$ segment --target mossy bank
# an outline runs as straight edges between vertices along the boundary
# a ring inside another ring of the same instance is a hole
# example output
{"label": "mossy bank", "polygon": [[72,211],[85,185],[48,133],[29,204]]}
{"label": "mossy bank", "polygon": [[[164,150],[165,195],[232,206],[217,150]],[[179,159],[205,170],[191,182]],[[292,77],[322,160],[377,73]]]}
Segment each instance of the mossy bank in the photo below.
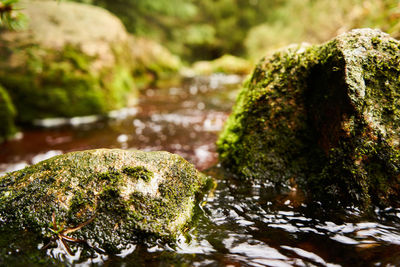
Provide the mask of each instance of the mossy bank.
{"label": "mossy bank", "polygon": [[104,114],[108,111],[129,105],[129,100],[134,101],[136,97],[134,81],[131,76],[131,63],[132,59],[129,37],[121,22],[115,16],[100,8],[77,3],[50,1],[23,1],[23,11],[28,21],[26,29],[18,31],[2,31],[0,35],[0,81],[8,91],[18,111],[18,121],[28,123],[35,119],[54,117],[67,117],[97,114]]}
{"label": "mossy bank", "polygon": [[400,121],[400,42],[377,30],[361,29],[341,35],[322,45],[310,46],[302,45],[290,47],[262,60],[258,65],[240,93],[233,111],[218,141],[218,150],[222,164],[243,179],[256,179],[269,182],[278,192],[288,192],[298,186],[306,193],[307,199],[335,206],[357,206],[364,210],[370,210],[374,204],[381,207],[400,206],[400,158],[399,145]]}
{"label": "mossy bank", "polygon": [[140,239],[153,236],[167,240],[173,240],[191,219],[196,202],[196,196],[209,181],[207,177],[199,172],[180,156],[166,152],[147,152],[112,149],[101,149],[69,153],[55,157],[18,171],[9,173],[0,178],[0,219],[2,223],[12,225],[35,232],[44,237],[53,235],[48,229],[54,212],[58,224],[73,227],[87,221],[94,216],[94,221],[70,235],[86,240],[90,243],[110,253],[115,253]]}

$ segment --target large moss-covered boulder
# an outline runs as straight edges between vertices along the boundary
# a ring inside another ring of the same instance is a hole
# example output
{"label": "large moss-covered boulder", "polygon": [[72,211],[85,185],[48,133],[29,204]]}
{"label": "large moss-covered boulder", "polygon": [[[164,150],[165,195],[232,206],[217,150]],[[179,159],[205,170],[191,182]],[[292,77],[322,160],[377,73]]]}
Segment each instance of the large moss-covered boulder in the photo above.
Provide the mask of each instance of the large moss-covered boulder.
{"label": "large moss-covered boulder", "polygon": [[2,30],[0,34],[0,81],[7,89],[18,111],[18,119],[23,122],[29,122],[36,118],[59,117],[68,117],[80,115],[103,114],[110,110],[121,108],[129,104],[129,96],[135,94],[134,85],[131,76],[131,51],[129,37],[122,24],[116,17],[101,8],[82,4],[63,1],[22,1],[21,12],[25,14],[29,24],[25,30],[17,31],[10,31]]}
{"label": "large moss-covered boulder", "polygon": [[251,78],[247,81],[238,98],[233,112],[217,142],[221,163],[242,178],[255,179],[269,182],[279,193],[300,187],[305,192],[308,199],[340,206],[355,205],[368,210],[372,205],[385,206],[399,206],[400,200],[400,42],[377,30],[361,29],[341,35],[323,45],[309,46],[294,46],[276,53],[270,58],[263,59],[256,67]]}
{"label": "large moss-covered boulder", "polygon": [[69,235],[86,240],[91,244],[112,253],[124,248],[128,244],[135,243],[139,239],[149,236],[159,237],[165,240],[173,240],[191,219],[196,200],[196,195],[207,182],[207,177],[199,172],[180,156],[166,152],[147,152],[112,149],[100,149],[70,153],[60,155],[21,170],[7,174],[0,178],[0,220],[3,224],[16,225],[43,235],[53,235],[48,226],[52,227],[52,214],[54,213],[59,225],[63,224],[67,227],[74,227],[89,220],[89,224]]}
{"label": "large moss-covered boulder", "polygon": [[5,140],[15,135],[16,131],[15,123],[14,122],[16,114],[15,108],[8,94],[4,88],[0,85],[0,139],[0,143]]}

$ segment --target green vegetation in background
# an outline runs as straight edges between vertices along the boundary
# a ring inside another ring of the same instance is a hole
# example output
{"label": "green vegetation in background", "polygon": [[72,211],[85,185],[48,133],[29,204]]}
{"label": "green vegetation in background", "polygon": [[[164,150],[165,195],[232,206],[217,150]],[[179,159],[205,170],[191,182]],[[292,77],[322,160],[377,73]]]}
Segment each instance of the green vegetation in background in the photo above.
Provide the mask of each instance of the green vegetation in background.
{"label": "green vegetation in background", "polygon": [[0,0],[0,28],[3,27],[14,29],[18,29],[23,28],[26,24],[26,18],[18,11],[19,9],[18,5],[19,1],[20,0]]}
{"label": "green vegetation in background", "polygon": [[250,73],[254,66],[248,61],[242,58],[236,57],[228,54],[221,57],[211,61],[199,61],[193,64],[192,68],[195,73],[199,75],[210,75],[214,73],[219,73],[234,74],[245,75]]}
{"label": "green vegetation in background", "polygon": [[136,86],[139,88],[144,88],[150,85],[153,86],[157,86],[166,81],[174,80],[176,77],[182,65],[180,58],[170,53],[170,51],[155,41],[145,38],[138,38],[131,36],[131,54],[132,74],[134,78]]}
{"label": "green vegetation in background", "polygon": [[14,121],[16,116],[16,110],[6,90],[0,85],[0,138],[0,142],[1,142],[8,139],[15,135],[17,131]]}
{"label": "green vegetation in background", "polygon": [[[318,1],[312,0],[206,0],[198,1],[186,0],[69,0],[100,6],[105,8],[116,15],[121,19],[128,31],[139,37],[146,37],[164,45],[171,51],[187,61],[206,60],[215,59],[225,54],[231,54],[237,56],[246,56],[256,60],[271,50],[293,43],[305,42],[312,43],[320,43],[350,29],[368,27],[381,29],[396,38],[400,38],[400,7],[397,0],[322,0]],[[2,0],[14,4],[17,0]]]}
{"label": "green vegetation in background", "polygon": [[84,2],[102,6],[118,16],[123,22],[128,30],[135,35],[148,37],[161,43],[187,61],[214,59],[228,53],[237,55],[244,52],[243,40],[250,28],[263,22],[271,10],[271,6],[278,6],[280,2],[272,1],[268,4],[268,8],[262,8],[266,1],[224,0],[206,0],[202,1],[186,0],[127,0],[80,0]]}
{"label": "green vegetation in background", "polygon": [[328,0],[287,0],[266,18],[265,22],[252,28],[248,33],[244,41],[248,57],[257,60],[271,51],[290,44],[303,42],[312,43],[319,43],[324,42],[339,34],[355,28],[377,28],[390,34],[396,38],[400,38],[400,4],[398,0],[338,0],[334,1]]}
{"label": "green vegetation in background", "polygon": [[256,60],[271,50],[292,43],[306,42],[313,43],[320,43],[350,29],[366,27],[378,28],[398,38],[400,34],[400,7],[397,0],[339,0],[335,1],[327,0],[229,0],[176,0],[172,1],[164,0],[87,0],[86,2],[104,7],[120,17],[129,31],[138,36],[145,36],[162,43],[173,52],[187,61],[215,59],[225,54],[230,54],[238,56],[247,56]]}

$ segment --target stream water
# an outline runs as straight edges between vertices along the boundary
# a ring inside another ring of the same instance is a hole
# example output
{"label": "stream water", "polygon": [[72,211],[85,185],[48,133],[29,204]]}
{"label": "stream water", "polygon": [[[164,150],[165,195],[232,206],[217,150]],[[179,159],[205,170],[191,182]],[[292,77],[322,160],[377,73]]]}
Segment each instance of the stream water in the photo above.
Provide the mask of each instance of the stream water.
{"label": "stream water", "polygon": [[206,202],[199,208],[197,226],[190,232],[188,237],[180,237],[177,246],[173,248],[164,244],[133,244],[119,255],[111,256],[95,254],[90,258],[78,257],[84,248],[79,248],[75,257],[67,256],[63,250],[55,248],[44,251],[37,249],[44,245],[42,240],[37,240],[27,232],[3,228],[0,234],[0,266],[65,265],[82,265],[99,264],[107,266],[303,266],[400,266],[400,209],[376,210],[376,217],[367,219],[359,215],[357,210],[350,210],[345,213],[326,212],[320,207],[309,207],[297,201],[296,197],[274,195],[266,184],[253,184],[240,182],[232,178],[218,166],[215,143],[217,136],[229,114],[242,79],[236,76],[213,75],[209,77],[196,77],[185,82],[180,88],[150,89],[146,91],[135,108],[114,112],[108,120],[98,120],[94,117],[78,118],[63,120],[39,121],[35,123],[48,127],[26,131],[21,138],[0,145],[0,173],[21,168],[26,165],[35,163],[55,155],[71,151],[103,147],[148,150],[166,150],[180,155],[217,179],[218,185],[214,192],[207,196]]}

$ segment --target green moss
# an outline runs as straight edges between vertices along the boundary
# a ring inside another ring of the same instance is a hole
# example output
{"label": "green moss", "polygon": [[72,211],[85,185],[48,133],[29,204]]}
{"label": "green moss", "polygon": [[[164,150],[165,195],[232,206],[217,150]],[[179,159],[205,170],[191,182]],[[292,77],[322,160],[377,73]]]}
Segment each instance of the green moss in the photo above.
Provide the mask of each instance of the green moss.
{"label": "green moss", "polygon": [[14,136],[17,131],[14,121],[16,116],[16,111],[14,106],[8,94],[4,88],[0,85],[0,123],[1,121],[0,128],[0,143],[5,140],[6,140],[11,137]]}
{"label": "green moss", "polygon": [[[252,178],[269,177],[270,180],[275,182],[277,188],[282,187],[282,181],[286,182],[286,178],[291,176],[290,170],[284,167],[289,160],[283,160],[281,156],[296,157],[291,155],[295,147],[301,144],[295,140],[296,136],[291,133],[290,127],[297,127],[301,124],[298,120],[291,122],[289,116],[291,112],[295,112],[298,107],[295,99],[298,89],[302,85],[304,77],[297,77],[293,80],[287,79],[292,71],[296,71],[297,67],[306,64],[302,58],[297,54],[297,49],[290,50],[275,54],[273,58],[260,63],[256,68],[251,78],[245,82],[245,86],[239,94],[233,113],[228,120],[224,130],[221,134],[217,144],[221,161],[234,172]],[[273,81],[279,81],[280,86],[271,87],[267,85]],[[269,109],[269,104],[275,106],[277,110]],[[271,69],[267,74],[263,69]],[[263,131],[267,126],[270,132]],[[280,70],[283,65],[286,71]],[[282,66],[276,63],[282,61]]]}
{"label": "green moss", "polygon": [[212,61],[201,61],[197,62],[193,65],[193,69],[197,74],[204,75],[209,75],[217,72],[221,73],[234,74],[245,75],[250,73],[253,67],[253,65],[248,61],[242,58],[237,57],[230,55],[225,55]]}
{"label": "green moss", "polygon": [[124,173],[136,179],[136,180],[140,179],[146,182],[148,182],[154,177],[154,173],[146,169],[146,168],[142,166],[138,166],[136,167],[127,167],[123,169],[123,173]]}
{"label": "green moss", "polygon": [[372,205],[385,206],[398,205],[400,168],[399,154],[400,106],[398,105],[400,82],[399,42],[378,31],[366,30],[358,30],[341,36],[323,45],[304,47],[292,47],[276,53],[270,58],[262,59],[240,93],[233,111],[217,143],[221,162],[240,178],[264,180],[273,184],[275,189],[280,192],[289,191],[293,179],[308,194],[308,199],[334,205],[347,206],[356,205],[365,210],[371,209]]}
{"label": "green moss", "polygon": [[98,181],[99,180],[107,181],[105,182],[108,184],[116,185],[121,182],[122,182],[122,176],[120,172],[113,168],[110,168],[108,171],[97,174]]}
{"label": "green moss", "polygon": [[[18,122],[29,123],[36,119],[56,117],[68,117],[107,113],[108,111],[121,108],[131,104],[130,97],[136,97],[134,83],[130,74],[132,69],[131,54],[127,33],[120,22],[110,14],[98,8],[71,2],[59,6],[51,1],[43,1],[36,3],[27,2],[22,12],[30,18],[29,28],[16,32],[3,31],[0,35],[2,45],[0,49],[0,81],[7,89],[18,111]],[[104,28],[113,29],[105,32]]]}
{"label": "green moss", "polygon": [[82,222],[82,216],[86,214],[89,214],[94,212],[96,208],[96,204],[93,200],[95,199],[94,196],[93,192],[85,192],[81,190],[75,190],[72,198],[69,204],[68,216],[67,217],[69,222]]}
{"label": "green moss", "polygon": [[1,31],[0,36],[0,82],[7,88],[18,112],[17,121],[28,124],[36,119],[104,114],[112,110],[119,109],[134,104],[137,99],[137,88],[142,88],[176,76],[181,64],[180,60],[159,44],[149,40],[134,38],[128,34],[120,21],[108,12],[100,8],[69,1],[60,5],[51,1],[42,1],[35,3],[28,1],[21,12],[25,14],[30,22],[27,29],[20,31]]}
{"label": "green moss", "polygon": [[131,44],[133,71],[132,73],[139,88],[143,88],[150,85],[155,85],[162,84],[171,79],[175,79],[182,64],[179,58],[171,53],[163,46],[151,40],[143,38],[137,38],[131,37]]}
{"label": "green moss", "polygon": [[[66,46],[61,51],[41,48],[37,46],[30,46],[21,48],[14,48],[9,57],[18,55],[27,63],[13,69],[8,65],[0,65],[0,81],[10,90],[11,98],[15,101],[18,112],[18,120],[22,122],[29,122],[37,118],[60,117],[69,117],[96,114],[103,114],[111,110],[121,108],[128,104],[128,96],[134,91],[133,80],[129,75],[130,69],[123,65],[103,68],[101,72],[92,70],[92,65],[96,58],[87,56],[76,47],[72,46]],[[9,61],[7,56],[5,62]]]}
{"label": "green moss", "polygon": [[[8,174],[0,178],[0,219],[4,222],[31,229],[40,235],[43,229],[47,229],[54,211],[58,220],[69,226],[75,226],[87,220],[95,214],[95,220],[91,223],[73,234],[77,238],[82,238],[98,244],[112,254],[137,239],[153,236],[172,241],[191,218],[196,196],[206,182],[207,178],[201,174],[190,164],[180,157],[166,152],[148,152],[100,149],[87,151],[75,152],[55,157],[19,171]],[[148,183],[156,173],[159,179],[154,179]],[[138,180],[145,180],[144,184]]]}

